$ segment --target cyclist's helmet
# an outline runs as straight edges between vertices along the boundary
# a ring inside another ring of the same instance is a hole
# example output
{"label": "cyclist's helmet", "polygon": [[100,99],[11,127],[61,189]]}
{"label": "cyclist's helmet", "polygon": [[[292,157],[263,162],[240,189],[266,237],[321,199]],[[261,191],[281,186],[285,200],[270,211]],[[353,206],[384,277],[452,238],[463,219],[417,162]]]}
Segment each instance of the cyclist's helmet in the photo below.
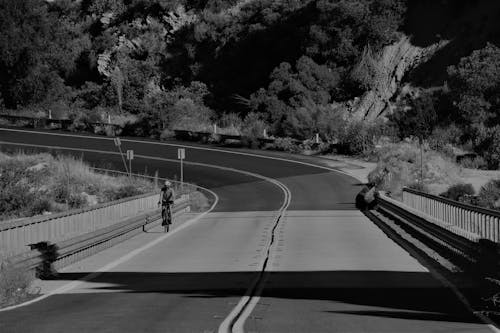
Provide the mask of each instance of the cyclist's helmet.
{"label": "cyclist's helmet", "polygon": [[171,185],[171,182],[167,180],[168,181],[165,181],[164,185],[168,187],[172,186]]}

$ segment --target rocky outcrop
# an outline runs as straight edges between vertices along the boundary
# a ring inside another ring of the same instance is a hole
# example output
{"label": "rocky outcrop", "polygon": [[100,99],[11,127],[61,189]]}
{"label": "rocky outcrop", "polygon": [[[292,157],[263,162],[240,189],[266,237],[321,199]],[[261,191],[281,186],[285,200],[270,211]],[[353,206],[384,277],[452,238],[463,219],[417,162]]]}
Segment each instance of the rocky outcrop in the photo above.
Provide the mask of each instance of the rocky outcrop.
{"label": "rocky outcrop", "polygon": [[367,70],[373,75],[370,84],[370,89],[366,93],[350,102],[348,107],[351,119],[372,121],[390,112],[392,108],[391,101],[397,92],[406,73],[420,64],[426,61],[440,49],[446,45],[449,41],[442,41],[427,47],[420,47],[412,45],[410,38],[407,36],[402,36],[398,41],[383,48],[379,55],[373,56],[369,53],[365,52],[364,57],[373,57],[368,61],[364,60],[364,66],[372,67]]}

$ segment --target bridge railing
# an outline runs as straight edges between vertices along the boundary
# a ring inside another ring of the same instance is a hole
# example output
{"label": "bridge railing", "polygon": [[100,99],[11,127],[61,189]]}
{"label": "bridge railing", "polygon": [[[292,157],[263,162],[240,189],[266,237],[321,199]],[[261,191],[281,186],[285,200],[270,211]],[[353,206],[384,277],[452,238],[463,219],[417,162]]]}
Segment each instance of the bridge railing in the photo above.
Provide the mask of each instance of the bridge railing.
{"label": "bridge railing", "polygon": [[407,206],[432,217],[439,220],[455,226],[467,232],[477,234],[483,239],[487,239],[496,243],[500,243],[500,212],[462,203],[438,196],[433,195],[407,188],[403,188],[403,203]]}
{"label": "bridge railing", "polygon": [[129,217],[138,215],[156,209],[159,196],[159,193],[149,193],[143,195],[127,198],[82,209],[78,209],[60,213],[21,219],[0,222],[0,245],[3,250],[11,254],[15,254],[29,250],[29,244],[33,244],[42,241],[58,242],[73,237],[105,228],[115,224]]}

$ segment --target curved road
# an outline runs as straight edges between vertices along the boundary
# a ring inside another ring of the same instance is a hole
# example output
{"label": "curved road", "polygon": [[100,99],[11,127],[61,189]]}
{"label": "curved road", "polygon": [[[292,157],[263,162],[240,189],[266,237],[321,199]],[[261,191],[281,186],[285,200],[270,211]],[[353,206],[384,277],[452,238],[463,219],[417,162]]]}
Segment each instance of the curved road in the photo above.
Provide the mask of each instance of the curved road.
{"label": "curved road", "polygon": [[[186,151],[185,180],[212,189],[219,197],[219,202],[213,211],[196,222],[92,279],[69,290],[24,307],[0,313],[0,332],[215,332],[229,325],[234,331],[269,332],[489,332],[488,327],[478,322],[448,289],[444,287],[416,260],[389,239],[354,207],[354,198],[359,189],[358,181],[322,166],[320,161],[303,157],[293,160],[281,154],[216,149],[190,144]],[[25,149],[49,150],[78,155],[98,167],[123,168],[110,138],[69,135],[65,133],[35,132],[0,129],[1,150]],[[133,149],[138,156],[133,165],[134,170],[153,174],[157,169],[162,177],[178,176],[177,142],[166,144],[146,140],[122,139],[123,149]],[[146,233],[75,265],[61,274],[57,283],[77,280],[134,249],[159,239],[160,234]],[[266,271],[254,297],[240,313],[236,311],[266,262]],[[289,200],[286,211],[279,210]],[[277,186],[276,180],[286,188]]]}

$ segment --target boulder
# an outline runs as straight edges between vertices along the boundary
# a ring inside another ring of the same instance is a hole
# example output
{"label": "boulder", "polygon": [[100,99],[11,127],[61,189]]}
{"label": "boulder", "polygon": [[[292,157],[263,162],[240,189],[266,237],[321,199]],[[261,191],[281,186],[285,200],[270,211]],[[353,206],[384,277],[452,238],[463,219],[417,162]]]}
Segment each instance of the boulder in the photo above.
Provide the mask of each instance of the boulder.
{"label": "boulder", "polygon": [[40,163],[39,163],[26,169],[26,171],[35,172],[37,172],[42,170],[48,167],[48,164],[44,162]]}
{"label": "boulder", "polygon": [[81,195],[86,201],[86,205],[89,206],[94,206],[98,204],[98,200],[96,195],[90,195],[85,192],[82,192]]}

